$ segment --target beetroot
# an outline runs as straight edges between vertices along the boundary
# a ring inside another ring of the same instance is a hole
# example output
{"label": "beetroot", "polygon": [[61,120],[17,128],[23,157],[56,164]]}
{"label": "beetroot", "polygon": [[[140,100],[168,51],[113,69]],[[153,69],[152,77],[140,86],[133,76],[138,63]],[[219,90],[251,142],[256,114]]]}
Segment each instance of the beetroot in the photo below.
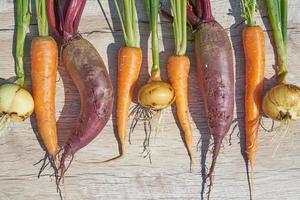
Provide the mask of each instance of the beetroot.
{"label": "beetroot", "polygon": [[234,83],[233,60],[233,54],[231,44],[228,35],[222,26],[213,19],[211,12],[210,0],[197,0],[197,6],[195,6],[191,3],[188,9],[188,18],[190,22],[195,30],[195,53],[198,77],[200,85],[200,90],[204,101],[205,111],[207,118],[209,128],[214,140],[212,162],[209,172],[207,176],[210,182],[209,185],[208,200],[210,197],[211,188],[213,184],[212,179],[217,158],[219,153],[223,138],[226,136],[232,122],[234,103]]}
{"label": "beetroot", "polygon": [[66,169],[65,166],[65,159],[69,156],[73,157],[74,154],[80,149],[87,145],[99,134],[106,124],[111,116],[113,103],[113,90],[111,81],[104,63],[97,51],[89,42],[81,37],[77,32],[80,19],[86,0],[68,0],[64,2],[50,0],[47,1],[48,17],[50,28],[62,42],[62,59],[63,63],[75,84],[79,92],[81,105],[80,109],[80,113],[73,133],[63,147],[63,151],[60,160],[60,169],[63,177],[63,175]]}
{"label": "beetroot", "polygon": [[112,112],[113,98],[112,85],[103,61],[94,47],[86,40],[82,38],[74,39],[63,48],[62,57],[63,63],[79,91],[81,102],[80,114],[77,121],[76,127],[73,134],[64,146],[64,150],[61,161],[64,161],[65,157],[69,155],[73,155],[74,153],[88,144],[97,136],[104,127],[108,121]]}

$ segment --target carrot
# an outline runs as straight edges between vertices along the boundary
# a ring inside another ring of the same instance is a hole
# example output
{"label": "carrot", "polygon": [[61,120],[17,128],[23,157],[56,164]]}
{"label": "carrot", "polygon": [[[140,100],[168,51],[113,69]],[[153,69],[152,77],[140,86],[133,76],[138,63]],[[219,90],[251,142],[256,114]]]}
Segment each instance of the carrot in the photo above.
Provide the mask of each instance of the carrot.
{"label": "carrot", "polygon": [[176,97],[175,101],[177,114],[180,125],[183,131],[183,136],[186,147],[190,158],[191,164],[193,163],[192,146],[192,132],[188,114],[188,80],[190,65],[190,61],[187,56],[183,55],[184,56],[171,56],[168,60],[168,76],[171,84],[174,90]]}
{"label": "carrot", "polygon": [[35,37],[32,42],[31,47],[31,70],[32,86],[33,96],[35,103],[35,113],[37,124],[38,130],[47,151],[50,156],[54,159],[57,153],[58,147],[56,124],[55,109],[55,99],[56,77],[58,61],[58,50],[56,42],[52,37],[48,36],[49,31],[48,27],[48,23],[46,9],[46,2],[42,0],[36,0],[36,7],[39,37]]}
{"label": "carrot", "polygon": [[210,0],[197,0],[197,8],[190,2],[188,9],[188,18],[190,23],[195,31],[195,53],[200,90],[204,101],[205,111],[207,117],[209,130],[213,138],[213,150],[212,161],[207,178],[209,179],[208,196],[209,200],[213,183],[213,175],[216,163],[220,150],[222,142],[229,130],[232,123],[234,103],[234,84],[233,61],[233,54],[230,40],[224,28],[213,18],[211,10]]}
{"label": "carrot", "polygon": [[250,164],[251,176],[252,177],[255,159],[257,148],[258,132],[260,121],[260,113],[262,98],[264,75],[265,58],[264,49],[264,34],[262,30],[259,26],[253,26],[244,28],[243,33],[243,40],[245,56],[246,68],[246,76],[245,99],[245,124],[246,146],[246,150],[247,158]]}
{"label": "carrot", "polygon": [[123,16],[121,13],[117,1],[115,0],[115,3],[123,29],[125,43],[125,47],[123,47],[119,50],[118,59],[118,72],[117,105],[116,113],[117,121],[117,127],[121,151],[120,155],[121,157],[125,156],[125,142],[128,123],[129,108],[132,100],[135,84],[138,78],[142,62],[142,50],[138,47],[138,43],[137,36],[138,38],[137,27],[137,16],[135,4],[135,0],[123,1]]}
{"label": "carrot", "polygon": [[[59,180],[57,182],[58,187],[60,182],[60,181],[67,169],[65,163],[66,159],[69,157],[73,158],[75,153],[90,143],[103,129],[110,118],[113,104],[113,90],[111,80],[105,65],[102,59],[97,51],[90,42],[80,36],[78,32],[78,26],[86,1],[87,0],[69,0],[65,2],[57,2],[53,0],[49,0],[47,6],[49,24],[51,29],[62,42],[62,61],[79,92],[80,98],[80,112],[72,134],[63,147],[62,155],[60,157],[60,165],[59,167],[61,175]],[[64,15],[64,19],[58,17]]]}
{"label": "carrot", "polygon": [[55,111],[55,98],[56,78],[58,55],[57,45],[55,41],[52,37],[46,36],[42,36],[33,39],[31,47],[31,58],[32,72],[31,70],[33,96],[35,104],[35,113],[37,124],[38,129],[44,144],[49,154],[54,158],[56,155],[58,149],[57,136],[56,124]]}
{"label": "carrot", "polygon": [[171,85],[174,90],[176,98],[175,100],[177,115],[179,122],[183,132],[183,137],[184,141],[188,154],[190,158],[191,164],[193,163],[192,148],[192,132],[188,114],[188,81],[190,66],[190,62],[189,58],[185,55],[186,51],[186,47],[187,37],[186,39],[187,31],[187,26],[186,28],[187,20],[186,9],[187,2],[182,0],[172,0],[171,4],[173,19],[173,24],[175,40],[175,55],[171,56],[168,60],[168,65],[167,67],[168,71],[168,75]]}
{"label": "carrot", "polygon": [[243,33],[243,40],[245,56],[246,68],[246,76],[245,99],[245,119],[246,141],[246,151],[249,162],[251,167],[253,167],[255,158],[257,143],[257,137],[259,125],[260,112],[262,99],[264,76],[265,57],[264,50],[264,34],[260,26],[252,26],[244,28]]}
{"label": "carrot", "polygon": [[142,61],[142,52],[140,48],[124,47],[119,50],[118,61],[119,59],[118,70],[118,89],[117,93],[118,97],[117,104],[117,121],[118,133],[122,150],[121,155],[124,156],[125,154],[125,146],[126,132],[128,124],[128,119],[129,109],[133,95],[133,91],[134,89],[135,83],[138,78],[139,73]]}
{"label": "carrot", "polygon": [[243,10],[243,15],[246,20],[247,26],[243,30],[243,34],[242,34],[246,68],[245,87],[245,127],[246,143],[246,147],[245,151],[247,155],[247,158],[250,164],[251,185],[253,185],[253,170],[255,158],[257,148],[258,128],[259,130],[260,113],[262,98],[263,87],[264,77],[265,57],[264,44],[264,34],[262,28],[259,26],[255,25],[255,18],[256,0],[242,0]]}

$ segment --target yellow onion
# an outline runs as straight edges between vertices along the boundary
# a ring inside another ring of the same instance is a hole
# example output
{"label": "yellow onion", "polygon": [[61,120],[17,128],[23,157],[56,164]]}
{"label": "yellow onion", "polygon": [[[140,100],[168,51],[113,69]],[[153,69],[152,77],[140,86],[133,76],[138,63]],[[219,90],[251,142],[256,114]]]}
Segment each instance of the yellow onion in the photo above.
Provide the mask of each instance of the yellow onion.
{"label": "yellow onion", "polygon": [[32,113],[34,109],[34,102],[32,97],[30,93],[26,90],[20,86],[16,84],[8,83],[10,84],[4,84],[0,86],[0,119],[1,119],[5,118],[10,120],[11,121],[22,121],[29,117]]}
{"label": "yellow onion", "polygon": [[300,116],[300,88],[297,86],[290,84],[281,84],[276,86],[269,90],[263,99],[262,108],[264,113],[269,117],[274,120],[281,121],[290,120],[295,120],[299,118]]}
{"label": "yellow onion", "polygon": [[165,82],[161,81],[151,81],[145,85],[139,90],[138,95],[138,101],[143,107],[148,108],[154,110],[160,110],[165,108],[169,106],[174,102],[175,98],[175,94],[173,89],[171,85]]}

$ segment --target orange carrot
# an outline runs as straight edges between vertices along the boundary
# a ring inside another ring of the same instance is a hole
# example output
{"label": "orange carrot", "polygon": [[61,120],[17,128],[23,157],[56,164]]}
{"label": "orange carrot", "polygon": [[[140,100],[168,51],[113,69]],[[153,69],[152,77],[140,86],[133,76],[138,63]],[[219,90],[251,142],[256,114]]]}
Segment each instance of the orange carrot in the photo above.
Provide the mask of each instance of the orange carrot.
{"label": "orange carrot", "polygon": [[257,137],[259,125],[259,115],[261,107],[263,86],[264,78],[265,58],[264,41],[264,34],[262,29],[258,26],[252,26],[250,27],[246,27],[243,32],[243,41],[245,54],[246,68],[246,80],[245,103],[245,118],[246,140],[246,151],[249,162],[251,167],[253,167],[256,152],[257,142]]}
{"label": "orange carrot", "polygon": [[190,62],[189,58],[185,55],[186,51],[187,35],[187,26],[186,28],[187,20],[187,12],[186,14],[187,6],[187,2],[180,0],[172,0],[171,2],[172,16],[170,16],[173,20],[173,24],[175,44],[175,55],[171,56],[168,60],[168,65],[167,67],[169,80],[175,92],[176,113],[182,130],[183,136],[183,140],[185,144],[191,162],[189,163],[191,164],[193,163],[192,148],[192,135],[191,126],[189,121],[188,102],[188,81],[190,66]]}
{"label": "orange carrot", "polygon": [[168,67],[167,65],[168,72],[168,76],[171,84],[175,92],[176,98],[175,100],[178,119],[182,129],[184,135],[183,135],[188,154],[190,157],[191,162],[193,162],[192,151],[192,134],[191,127],[188,116],[188,80],[190,65],[190,61],[188,57],[183,55],[184,56],[171,56],[168,60]]}
{"label": "orange carrot", "polygon": [[142,62],[142,50],[138,46],[137,16],[135,4],[135,0],[122,1],[122,13],[119,7],[118,2],[115,0],[115,5],[117,9],[122,26],[123,34],[124,34],[125,46],[119,50],[118,59],[118,75],[117,98],[117,110],[116,108],[117,127],[120,150],[120,157],[125,157],[125,145],[126,135],[128,124],[129,107],[130,107],[133,95],[134,86],[138,78]]}
{"label": "orange carrot", "polygon": [[265,58],[264,41],[264,35],[263,31],[260,26],[256,26],[255,22],[256,0],[242,0],[243,10],[243,15],[246,20],[247,25],[243,30],[242,36],[245,58],[246,69],[245,86],[245,135],[246,143],[245,152],[247,156],[247,159],[250,165],[250,176],[248,176],[248,180],[250,185],[250,197],[252,200],[254,183],[253,182],[253,171],[257,147],[258,133],[260,118],[260,113],[262,101],[262,97],[264,77]]}
{"label": "orange carrot", "polygon": [[31,49],[31,58],[32,70],[31,74],[32,78],[32,84],[33,96],[35,104],[35,112],[38,130],[41,137],[46,148],[48,153],[54,158],[57,152],[58,147],[57,142],[56,117],[55,119],[55,96],[56,78],[58,59],[58,54],[57,45],[55,41],[52,37],[46,36],[43,36],[33,39]]}
{"label": "orange carrot", "polygon": [[31,68],[32,86],[33,97],[35,104],[35,112],[37,125],[39,133],[47,152],[51,157],[49,157],[50,161],[54,159],[57,153],[58,148],[55,111],[55,99],[56,77],[58,61],[58,50],[56,42],[53,38],[49,36],[48,21],[46,10],[46,1],[40,0],[36,0],[36,11],[37,15],[38,29],[39,37],[34,38],[31,45],[31,60],[32,70]]}
{"label": "orange carrot", "polygon": [[264,34],[262,29],[258,26],[249,26],[244,28],[243,33],[243,43],[245,56],[246,70],[246,77],[245,100],[245,120],[246,142],[246,152],[248,160],[249,160],[251,169],[253,168],[255,157],[257,145],[257,140],[259,124],[260,112],[261,107],[263,86],[264,76],[265,56],[264,45]]}
{"label": "orange carrot", "polygon": [[140,48],[128,47],[124,47],[119,50],[118,59],[119,63],[118,64],[118,81],[117,98],[118,96],[117,103],[117,115],[116,113],[117,120],[117,124],[118,134],[120,142],[121,148],[121,156],[125,156],[125,146],[126,132],[128,124],[128,119],[129,109],[131,102],[133,94],[135,83],[137,81],[142,62],[142,51]]}

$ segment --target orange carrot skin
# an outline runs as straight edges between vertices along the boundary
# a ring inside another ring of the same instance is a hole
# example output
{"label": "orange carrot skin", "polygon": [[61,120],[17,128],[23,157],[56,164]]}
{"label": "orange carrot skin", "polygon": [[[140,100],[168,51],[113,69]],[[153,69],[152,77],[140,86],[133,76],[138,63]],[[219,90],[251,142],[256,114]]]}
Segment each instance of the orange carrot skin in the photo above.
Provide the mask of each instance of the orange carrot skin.
{"label": "orange carrot skin", "polygon": [[264,34],[262,29],[258,26],[253,26],[244,28],[243,33],[243,44],[245,56],[246,72],[246,77],[245,100],[245,120],[246,142],[246,153],[251,166],[255,165],[254,164],[255,157],[257,145],[257,140],[259,125],[260,112],[262,100],[262,96],[264,79],[265,57],[265,53]]}
{"label": "orange carrot skin", "polygon": [[192,132],[188,114],[188,81],[190,66],[190,59],[186,56],[172,56],[168,58],[168,63],[167,67],[169,80],[175,92],[176,97],[175,101],[176,105],[177,116],[184,135],[184,140],[189,156],[193,162],[192,155]]}
{"label": "orange carrot skin", "polygon": [[118,59],[118,72],[117,106],[116,113],[118,134],[122,151],[120,156],[124,156],[125,152],[125,145],[126,133],[128,125],[128,120],[129,108],[132,100],[134,88],[136,82],[138,78],[142,62],[142,51],[140,48],[128,47],[124,47],[119,50]]}
{"label": "orange carrot skin", "polygon": [[34,38],[31,45],[31,61],[32,69],[31,73],[32,83],[32,88],[33,96],[35,104],[35,112],[37,125],[39,133],[48,152],[52,157],[55,157],[58,148],[57,139],[56,118],[55,115],[55,99],[56,79],[58,60],[58,52],[57,45],[55,41],[52,37],[46,36]]}

